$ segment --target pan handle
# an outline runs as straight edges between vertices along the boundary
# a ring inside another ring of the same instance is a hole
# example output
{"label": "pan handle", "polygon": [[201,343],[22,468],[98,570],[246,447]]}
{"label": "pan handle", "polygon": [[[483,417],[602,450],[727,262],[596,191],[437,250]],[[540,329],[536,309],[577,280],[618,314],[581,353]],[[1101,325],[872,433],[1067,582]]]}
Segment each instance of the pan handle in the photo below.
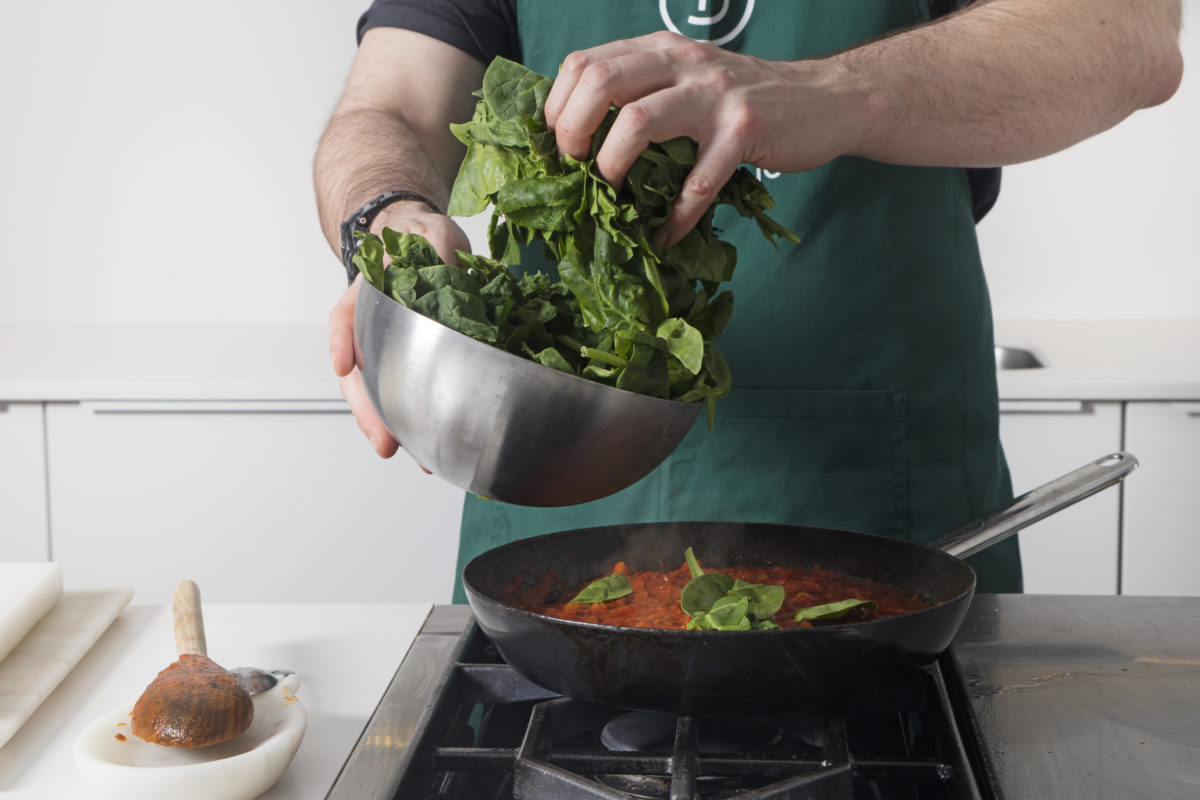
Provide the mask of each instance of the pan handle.
{"label": "pan handle", "polygon": [[1018,497],[1011,504],[934,541],[931,545],[950,555],[962,558],[972,555],[1065,508],[1121,480],[1139,465],[1135,456],[1125,452],[1115,452],[1053,480]]}

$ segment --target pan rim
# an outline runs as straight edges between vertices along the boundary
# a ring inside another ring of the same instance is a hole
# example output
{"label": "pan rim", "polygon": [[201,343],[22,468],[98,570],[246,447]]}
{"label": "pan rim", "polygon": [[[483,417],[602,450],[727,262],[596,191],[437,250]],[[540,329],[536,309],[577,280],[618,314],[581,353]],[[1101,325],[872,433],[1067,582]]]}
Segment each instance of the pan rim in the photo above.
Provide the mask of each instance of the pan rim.
{"label": "pan rim", "polygon": [[840,631],[857,630],[866,632],[896,619],[918,619],[922,615],[931,614],[948,605],[960,602],[974,593],[974,583],[968,590],[949,599],[923,609],[891,617],[821,626],[782,628],[767,630],[710,630],[614,625],[555,617],[499,602],[464,583],[470,601],[474,594],[479,600],[503,609],[505,613],[551,622],[560,627],[609,633],[636,635],[654,634],[657,639],[666,636],[670,638],[696,639],[719,638],[732,634],[749,637],[750,635],[767,636],[794,635],[816,635],[835,629]]}

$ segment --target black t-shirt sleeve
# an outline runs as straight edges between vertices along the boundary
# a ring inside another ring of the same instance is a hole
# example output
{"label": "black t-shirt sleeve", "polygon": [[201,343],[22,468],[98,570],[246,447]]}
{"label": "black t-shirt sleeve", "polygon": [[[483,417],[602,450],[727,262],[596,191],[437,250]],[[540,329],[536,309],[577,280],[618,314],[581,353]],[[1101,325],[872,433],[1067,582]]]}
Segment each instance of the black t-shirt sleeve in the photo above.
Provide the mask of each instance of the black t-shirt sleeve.
{"label": "black t-shirt sleeve", "polygon": [[496,56],[502,56],[511,60],[520,61],[521,53],[516,21],[516,0],[375,0],[358,21],[357,34],[359,42],[367,30],[377,27],[393,27],[407,29],[427,35],[460,49],[486,65]]}

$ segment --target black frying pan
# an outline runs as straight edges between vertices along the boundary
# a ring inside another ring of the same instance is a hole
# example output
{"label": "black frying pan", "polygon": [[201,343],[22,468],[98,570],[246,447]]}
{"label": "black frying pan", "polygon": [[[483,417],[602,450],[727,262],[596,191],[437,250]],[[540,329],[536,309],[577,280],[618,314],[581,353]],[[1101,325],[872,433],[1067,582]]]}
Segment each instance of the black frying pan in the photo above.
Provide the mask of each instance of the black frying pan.
{"label": "black frying pan", "polygon": [[[1134,456],[1117,452],[1029,492],[1004,509],[928,545],[855,532],[761,523],[698,522],[652,523],[583,529],[519,540],[479,555],[466,566],[463,577],[468,599],[482,629],[508,663],[538,685],[567,696],[624,708],[684,712],[768,712],[843,705],[881,692],[937,658],[956,635],[974,593],[975,573],[962,559],[1118,481],[1138,465]],[[520,591],[541,580],[562,591],[606,574],[617,560],[625,560],[632,569],[675,570],[690,545],[709,569],[719,571],[722,566],[820,565],[915,593],[936,604],[928,609],[886,619],[809,628],[765,631],[695,631],[633,628],[563,620],[521,610],[511,603]]]}

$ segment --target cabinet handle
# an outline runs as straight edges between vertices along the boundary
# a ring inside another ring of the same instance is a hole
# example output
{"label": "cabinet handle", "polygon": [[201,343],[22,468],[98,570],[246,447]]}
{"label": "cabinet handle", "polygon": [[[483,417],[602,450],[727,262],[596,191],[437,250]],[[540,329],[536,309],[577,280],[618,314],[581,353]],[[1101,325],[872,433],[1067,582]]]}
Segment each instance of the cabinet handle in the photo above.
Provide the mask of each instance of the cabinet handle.
{"label": "cabinet handle", "polygon": [[999,409],[1001,413],[1082,413],[1091,409],[1088,404],[1083,401],[1033,401],[1012,400],[999,402]]}
{"label": "cabinet handle", "polygon": [[342,400],[316,401],[256,401],[238,400],[234,401],[85,401],[80,404],[82,408],[96,414],[150,413],[156,414],[219,413],[246,414],[267,413],[271,414],[290,413],[350,413],[347,404]]}
{"label": "cabinet handle", "polygon": [[1172,402],[1171,407],[1191,417],[1196,417],[1200,416],[1200,402]]}

